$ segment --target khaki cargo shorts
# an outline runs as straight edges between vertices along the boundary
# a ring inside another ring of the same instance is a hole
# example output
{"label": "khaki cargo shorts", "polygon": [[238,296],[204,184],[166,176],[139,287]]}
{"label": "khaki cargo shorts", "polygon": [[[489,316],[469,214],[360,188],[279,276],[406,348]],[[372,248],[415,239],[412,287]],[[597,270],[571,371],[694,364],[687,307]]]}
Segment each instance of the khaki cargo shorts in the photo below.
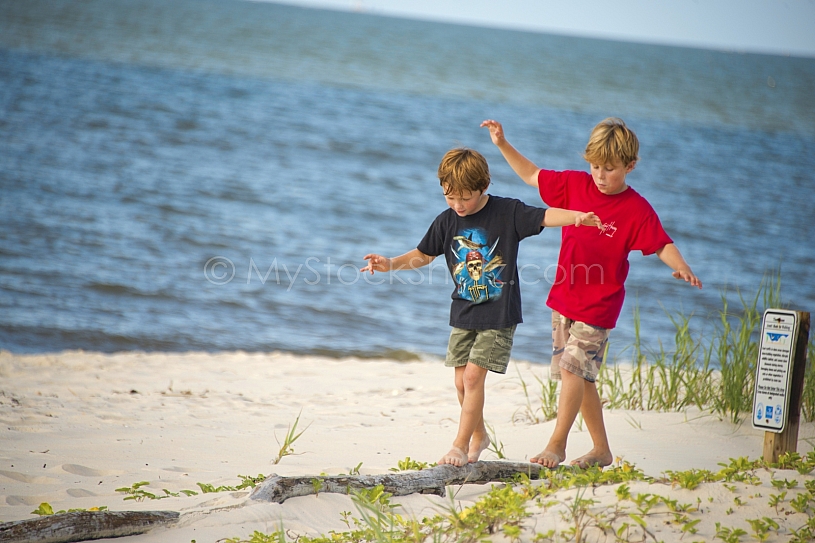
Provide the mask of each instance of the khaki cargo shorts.
{"label": "khaki cargo shorts", "polygon": [[481,330],[472,330],[453,328],[450,335],[445,363],[446,367],[457,367],[464,366],[469,362],[490,371],[502,374],[506,373],[510,356],[516,324],[508,328]]}
{"label": "khaki cargo shorts", "polygon": [[595,382],[602,363],[606,345],[609,337],[610,329],[601,328],[570,319],[553,310],[552,315],[553,352],[550,370],[550,378],[557,380],[561,380],[561,370],[566,370],[573,374],[581,376],[589,382]]}

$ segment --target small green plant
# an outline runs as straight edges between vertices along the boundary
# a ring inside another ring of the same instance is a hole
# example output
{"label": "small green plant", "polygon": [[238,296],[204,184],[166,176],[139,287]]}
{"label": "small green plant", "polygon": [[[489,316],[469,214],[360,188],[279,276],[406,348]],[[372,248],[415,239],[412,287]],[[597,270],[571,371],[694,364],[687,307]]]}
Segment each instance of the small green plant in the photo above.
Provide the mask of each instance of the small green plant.
{"label": "small green plant", "polygon": [[273,464],[277,464],[286,456],[293,455],[294,451],[293,444],[305,431],[308,427],[298,432],[297,431],[297,427],[300,420],[301,412],[300,412],[293,423],[289,426],[282,445],[280,443],[275,434],[275,438],[280,448],[276,456],[272,461]]}
{"label": "small green plant", "polygon": [[777,495],[775,494],[770,494],[769,501],[768,503],[770,507],[774,507],[777,513],[778,513],[779,504],[783,503],[786,497],[787,493],[788,492],[784,491]]}
{"label": "small green plant", "polygon": [[216,487],[211,484],[199,482],[195,484],[200,488],[201,492],[205,494],[210,493],[215,493],[229,491],[234,491],[237,489],[234,486],[220,485]]}
{"label": "small green plant", "polygon": [[692,490],[698,487],[701,483],[719,479],[719,478],[707,470],[700,470],[693,469],[680,472],[667,471],[666,474],[672,485],[678,486],[685,489]]}
{"label": "small green plant", "polygon": [[497,437],[494,429],[490,424],[485,424],[486,428],[488,432],[490,443],[487,450],[488,450],[496,455],[498,459],[504,459],[505,457],[503,450],[504,444]]}
{"label": "small green plant", "polygon": [[99,506],[86,509],[82,508],[73,508],[66,510],[60,510],[55,512],[50,504],[46,502],[42,502],[31,514],[42,516],[49,516],[53,515],[73,512],[92,511],[104,511],[108,509],[107,506]]}
{"label": "small green plant", "polygon": [[[570,529],[565,532],[572,534],[575,541],[581,542],[584,541],[584,532],[590,524],[593,518],[590,512],[589,508],[596,503],[596,499],[584,498],[587,488],[579,488],[571,504],[562,515],[563,520],[571,524]],[[644,522],[632,513],[631,518],[639,523]]]}
{"label": "small green plant", "polygon": [[239,473],[238,478],[242,479],[240,484],[236,486],[236,490],[240,490],[246,488],[254,488],[258,484],[265,480],[267,476],[260,474],[254,477],[246,475],[240,475]]}
{"label": "small green plant", "polygon": [[121,487],[114,490],[128,495],[123,499],[126,500],[142,501],[145,499],[160,499],[170,497],[169,494],[162,496],[160,496],[141,488],[150,484],[148,481],[143,481],[134,483],[129,487]]}
{"label": "small green plant", "polygon": [[422,462],[414,460],[409,457],[407,457],[403,460],[398,461],[398,467],[394,468],[390,468],[390,471],[398,472],[399,471],[408,471],[412,470],[419,471],[432,466],[436,464],[430,464],[426,462]]}
{"label": "small green plant", "polygon": [[750,525],[753,531],[753,537],[759,541],[765,541],[768,539],[770,530],[777,532],[780,528],[780,525],[774,520],[768,517],[764,517],[761,519],[747,519],[747,521]]}
{"label": "small green plant", "polygon": [[810,501],[815,502],[813,499],[813,495],[808,492],[802,492],[789,502],[791,507],[795,510],[800,513],[806,513],[810,507]]}
{"label": "small green plant", "polygon": [[44,502],[39,505],[39,507],[30,513],[33,514],[43,516],[49,516],[55,514],[52,507],[48,502]]}
{"label": "small green plant", "polygon": [[323,480],[319,478],[312,478],[311,481],[315,496],[318,496],[323,487]]}
{"label": "small green plant", "polygon": [[795,480],[791,480],[783,479],[785,480],[771,479],[771,483],[773,487],[780,490],[783,489],[791,489],[796,487],[799,481]]}
{"label": "small green plant", "polygon": [[815,516],[813,514],[803,526],[793,531],[792,536],[791,543],[811,543],[815,538]]}
{"label": "small green plant", "polygon": [[722,539],[726,543],[738,543],[741,539],[742,536],[747,535],[746,531],[740,528],[723,527],[719,522],[715,522],[716,530],[716,534],[713,539]]}
{"label": "small green plant", "polygon": [[545,381],[536,375],[535,378],[538,382],[540,387],[540,409],[544,422],[556,419],[558,410],[558,382],[551,379],[546,379]]}

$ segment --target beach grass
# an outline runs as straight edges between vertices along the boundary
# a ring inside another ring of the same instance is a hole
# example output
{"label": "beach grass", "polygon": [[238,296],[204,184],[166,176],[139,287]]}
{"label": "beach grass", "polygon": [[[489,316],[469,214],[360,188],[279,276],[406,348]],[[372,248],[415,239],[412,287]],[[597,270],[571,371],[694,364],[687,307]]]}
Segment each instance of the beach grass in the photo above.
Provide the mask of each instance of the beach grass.
{"label": "beach grass", "polygon": [[[675,329],[672,347],[666,348],[661,341],[656,349],[646,349],[642,343],[639,310],[634,310],[635,341],[631,347],[631,363],[603,364],[597,379],[598,390],[606,408],[657,411],[681,411],[692,406],[736,423],[742,422],[752,409],[754,381],[758,356],[760,326],[765,308],[785,308],[781,298],[781,274],[771,274],[766,276],[753,296],[747,297],[736,291],[741,306],[734,310],[726,292],[721,295],[722,305],[714,319],[710,318],[697,328],[709,331],[709,336],[693,332],[694,315],[667,314]],[[801,416],[804,421],[815,421],[815,339],[809,337],[807,366],[801,401]],[[541,394],[541,404],[550,405],[549,396]]]}

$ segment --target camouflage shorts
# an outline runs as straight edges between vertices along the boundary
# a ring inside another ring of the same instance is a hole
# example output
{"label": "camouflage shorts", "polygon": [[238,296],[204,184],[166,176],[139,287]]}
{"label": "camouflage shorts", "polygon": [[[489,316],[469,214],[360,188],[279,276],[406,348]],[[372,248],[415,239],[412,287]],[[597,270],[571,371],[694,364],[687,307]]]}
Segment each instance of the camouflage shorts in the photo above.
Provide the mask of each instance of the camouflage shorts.
{"label": "camouflage shorts", "polygon": [[453,328],[450,335],[445,363],[449,367],[457,367],[464,366],[469,362],[490,371],[502,374],[506,373],[510,356],[516,325],[508,328],[483,330],[472,330]]}
{"label": "camouflage shorts", "polygon": [[610,329],[601,328],[570,319],[553,310],[552,315],[553,341],[553,354],[550,369],[550,375],[552,379],[561,380],[561,369],[580,376],[590,382],[595,382],[597,376],[600,369],[609,335]]}

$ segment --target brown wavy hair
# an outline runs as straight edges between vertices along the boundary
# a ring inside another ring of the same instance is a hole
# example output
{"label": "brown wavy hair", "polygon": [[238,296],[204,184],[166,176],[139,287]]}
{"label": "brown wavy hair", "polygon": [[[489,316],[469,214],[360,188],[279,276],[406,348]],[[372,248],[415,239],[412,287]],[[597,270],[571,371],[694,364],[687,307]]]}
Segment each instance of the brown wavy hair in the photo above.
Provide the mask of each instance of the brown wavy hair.
{"label": "brown wavy hair", "polygon": [[447,152],[442,159],[438,168],[438,176],[445,195],[456,193],[460,194],[469,191],[473,192],[477,191],[484,192],[490,184],[490,175],[487,160],[478,152],[468,148],[456,148]]}
{"label": "brown wavy hair", "polygon": [[613,164],[619,161],[626,166],[632,162],[638,162],[639,143],[635,133],[627,127],[622,119],[610,117],[597,124],[592,131],[590,138],[585,150],[583,157],[588,163],[599,165]]}

